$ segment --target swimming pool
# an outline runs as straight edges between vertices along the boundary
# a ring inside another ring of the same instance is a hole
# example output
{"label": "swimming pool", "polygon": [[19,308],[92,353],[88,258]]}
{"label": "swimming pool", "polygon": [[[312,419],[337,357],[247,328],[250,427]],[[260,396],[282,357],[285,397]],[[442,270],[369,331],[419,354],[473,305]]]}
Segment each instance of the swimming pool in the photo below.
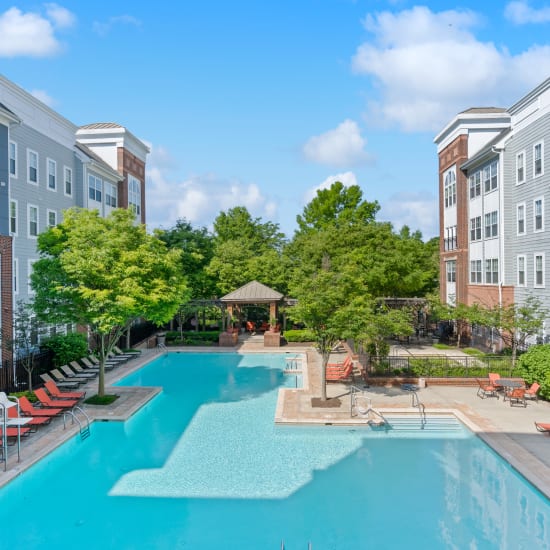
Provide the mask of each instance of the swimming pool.
{"label": "swimming pool", "polygon": [[279,427],[272,424],[278,388],[295,385],[295,378],[283,375],[284,355],[219,353],[215,354],[167,354],[121,381],[120,385],[162,385],[165,390],[127,422],[94,423],[90,439],[74,438],[0,491],[0,523],[3,527],[2,545],[16,544],[22,548],[100,548],[279,549],[283,539],[287,550],[305,549],[310,541],[314,550],[360,548],[549,548],[550,503],[475,436],[463,429],[435,433],[425,432],[374,431],[368,428],[308,427]]}

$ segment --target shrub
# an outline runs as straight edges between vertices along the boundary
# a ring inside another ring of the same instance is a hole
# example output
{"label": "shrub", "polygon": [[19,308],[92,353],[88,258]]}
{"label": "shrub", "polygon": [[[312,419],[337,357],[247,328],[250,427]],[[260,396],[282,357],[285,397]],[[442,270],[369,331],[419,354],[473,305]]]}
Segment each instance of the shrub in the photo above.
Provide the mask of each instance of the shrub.
{"label": "shrub", "polygon": [[284,336],[287,342],[311,342],[315,341],[315,337],[313,332],[307,329],[294,329],[290,330],[286,330],[284,333]]}
{"label": "shrub", "polygon": [[26,390],[27,391],[15,392],[9,394],[18,398],[22,396],[26,397],[31,403],[34,403],[38,401],[37,397],[35,396],[34,392],[33,392]]}
{"label": "shrub", "polygon": [[[211,345],[218,342],[220,331],[218,330],[211,331],[184,331],[181,333],[178,331],[170,331],[166,333],[166,342],[170,345]],[[183,333],[183,340],[180,338]]]}
{"label": "shrub", "polygon": [[67,364],[73,360],[77,360],[86,355],[88,351],[87,341],[85,335],[78,333],[70,333],[65,335],[58,335],[50,338],[42,342],[41,347],[48,349],[52,352],[54,365],[58,366]]}
{"label": "shrub", "polygon": [[540,396],[550,400],[550,345],[545,345],[538,345],[530,347],[518,360],[516,369],[517,375],[522,377],[529,385],[536,381],[540,384]]}

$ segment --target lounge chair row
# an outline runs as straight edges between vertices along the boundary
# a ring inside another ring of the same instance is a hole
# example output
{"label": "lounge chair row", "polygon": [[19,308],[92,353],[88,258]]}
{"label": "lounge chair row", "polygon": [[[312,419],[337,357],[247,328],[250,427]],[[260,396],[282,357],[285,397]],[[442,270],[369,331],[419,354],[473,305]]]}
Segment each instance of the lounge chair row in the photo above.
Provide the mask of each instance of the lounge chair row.
{"label": "lounge chair row", "polygon": [[328,363],[326,370],[326,381],[342,381],[350,379],[352,377],[354,364],[352,358],[348,354],[342,363]]}

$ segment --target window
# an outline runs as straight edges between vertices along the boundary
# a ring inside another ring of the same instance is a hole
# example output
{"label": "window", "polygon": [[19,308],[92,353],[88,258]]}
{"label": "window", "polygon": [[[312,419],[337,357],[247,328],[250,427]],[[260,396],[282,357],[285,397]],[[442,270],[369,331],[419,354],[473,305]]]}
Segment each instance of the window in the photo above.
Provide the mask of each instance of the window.
{"label": "window", "polygon": [[13,235],[17,235],[17,210],[18,208],[17,201],[13,200],[10,200],[10,234]]}
{"label": "window", "polygon": [[522,203],[517,205],[517,233],[518,235],[525,234],[525,203]]}
{"label": "window", "polygon": [[48,184],[48,189],[52,190],[56,190],[57,186],[57,165],[55,161],[51,159],[47,159]]}
{"label": "window", "polygon": [[526,286],[526,274],[525,270],[526,266],[526,259],[524,255],[518,255],[517,258],[517,286]]}
{"label": "window", "polygon": [[534,257],[534,272],[535,276],[534,285],[536,287],[545,287],[544,266],[544,254],[536,254]]}
{"label": "window", "polygon": [[14,295],[19,293],[18,284],[18,259],[14,257],[13,261],[13,265],[12,270],[13,268],[12,279],[13,291]]}
{"label": "window", "polygon": [[497,189],[498,185],[498,161],[494,160],[496,161],[491,162],[490,167],[490,189],[491,191]]}
{"label": "window", "polygon": [[451,260],[446,262],[446,268],[447,282],[456,282],[456,260]]}
{"label": "window", "polygon": [[12,176],[17,177],[17,143],[10,141],[9,144],[9,174]]}
{"label": "window", "polygon": [[105,202],[106,206],[115,207],[117,206],[117,186],[108,182],[104,182],[105,190]]}
{"label": "window", "polygon": [[518,153],[516,157],[516,184],[520,184],[525,182],[525,152],[523,151]]}
{"label": "window", "polygon": [[57,212],[52,210],[48,210],[47,212],[48,222],[48,227],[53,227],[57,225]]}
{"label": "window", "polygon": [[485,282],[488,284],[498,284],[498,278],[499,280],[498,271],[498,259],[485,259]]}
{"label": "window", "polygon": [[544,172],[543,159],[543,155],[544,151],[543,142],[538,142],[540,143],[535,144],[533,148],[533,171],[534,177],[541,176]]}
{"label": "window", "polygon": [[[498,185],[498,161],[495,160],[488,165],[483,168],[483,172],[484,192],[487,193],[497,189]],[[481,174],[481,172],[478,173]]]}
{"label": "window", "polygon": [[470,240],[473,241],[480,240],[482,236],[481,233],[481,216],[477,216],[479,217],[471,218],[470,221]]}
{"label": "window", "polygon": [[486,213],[484,218],[485,222],[485,238],[493,238],[498,236],[498,211],[494,211],[487,214]]}
{"label": "window", "polygon": [[28,204],[28,237],[36,237],[38,234],[38,207],[33,205]]}
{"label": "window", "polygon": [[72,195],[72,184],[73,178],[72,173],[72,169],[68,168],[69,167],[64,167],[64,191],[65,195],[70,196]]}
{"label": "window", "polygon": [[38,185],[38,154],[31,150],[27,150],[27,157],[28,173],[27,178],[29,183]]}
{"label": "window", "polygon": [[102,180],[95,176],[90,174],[88,177],[89,187],[89,199],[94,201],[101,202],[102,198]]}
{"label": "window", "polygon": [[533,206],[534,210],[534,231],[539,232],[544,230],[544,202],[542,198],[534,200]]}
{"label": "window", "polygon": [[471,260],[470,263],[470,283],[482,283],[482,260]]}
{"label": "window", "polygon": [[469,181],[470,195],[470,199],[476,198],[481,195],[481,173],[482,172],[478,171],[469,177]]}
{"label": "window", "polygon": [[[138,179],[131,175],[128,175],[128,208],[132,210],[137,216],[141,215],[141,183]],[[455,185],[454,196],[454,202],[456,202],[456,187]]]}
{"label": "window", "polygon": [[453,250],[457,248],[457,228],[455,224],[454,226],[450,226],[445,229],[444,250],[448,251],[449,250]]}

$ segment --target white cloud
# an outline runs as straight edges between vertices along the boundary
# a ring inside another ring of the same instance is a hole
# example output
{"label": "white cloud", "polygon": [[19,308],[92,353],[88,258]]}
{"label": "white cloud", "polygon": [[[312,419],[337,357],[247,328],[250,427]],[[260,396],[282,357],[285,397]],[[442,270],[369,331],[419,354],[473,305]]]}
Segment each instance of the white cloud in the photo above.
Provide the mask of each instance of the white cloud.
{"label": "white cloud", "polygon": [[[517,55],[511,55],[506,49],[498,49],[493,43],[479,41],[472,32],[482,21],[475,12],[450,10],[436,13],[426,7],[418,6],[411,9],[395,13],[385,12],[367,16],[364,22],[365,28],[372,36],[372,40],[361,44],[352,60],[352,68],[356,73],[371,77],[375,88],[380,91],[380,98],[369,102],[369,120],[388,125],[396,125],[407,131],[437,131],[457,113],[473,106],[508,106],[529,89],[539,84],[543,76],[550,73],[550,45],[535,46]],[[467,85],[457,79],[456,74],[468,74]]]}
{"label": "white cloud", "polygon": [[260,217],[272,220],[277,216],[277,204],[264,195],[257,184],[224,179],[212,174],[193,175],[182,181],[172,177],[171,172],[175,166],[174,161],[163,147],[152,147],[147,166],[147,224],[150,229],[159,227],[171,228],[179,218],[184,218],[196,226],[205,226],[211,229],[214,220],[220,212],[236,206],[245,206],[253,217]]}
{"label": "white cloud", "polygon": [[75,23],[75,17],[71,12],[55,4],[46,4],[46,18],[35,12],[24,13],[15,6],[0,14],[0,57],[15,57],[19,56],[40,57],[52,56],[62,51],[62,46],[55,34],[54,29],[70,26]]}
{"label": "white cloud", "polygon": [[47,16],[53,23],[57,28],[68,28],[73,26],[76,22],[76,18],[74,14],[65,8],[54,3],[45,4]]}
{"label": "white cloud", "polygon": [[104,36],[108,34],[114,26],[121,24],[124,25],[132,25],[136,27],[141,27],[141,21],[133,16],[125,14],[125,15],[111,17],[106,21],[102,22],[94,21],[92,28],[94,32],[101,36]]}
{"label": "white cloud", "polygon": [[530,23],[545,23],[550,22],[550,7],[544,7],[537,9],[530,7],[527,1],[514,1],[507,4],[505,10],[505,17],[512,22],[519,25]]}
{"label": "white cloud", "polygon": [[392,196],[381,204],[381,209],[376,218],[381,221],[390,221],[393,225],[395,230],[399,231],[403,225],[407,225],[412,231],[420,230],[425,241],[439,234],[438,202],[437,198],[430,193],[400,192]]}
{"label": "white cloud", "polygon": [[308,204],[316,195],[318,190],[328,189],[336,182],[341,182],[345,187],[349,187],[353,185],[357,185],[357,179],[354,173],[350,171],[346,172],[333,175],[327,177],[323,182],[316,186],[307,190],[303,197],[304,204]]}
{"label": "white cloud", "polygon": [[30,91],[31,95],[32,95],[39,100],[45,104],[50,107],[52,107],[55,105],[55,101],[46,91],[42,90],[35,89]]}
{"label": "white cloud", "polygon": [[309,160],[320,164],[345,167],[359,164],[368,160],[368,156],[364,149],[366,141],[361,135],[357,122],[347,119],[334,129],[328,131],[320,135],[311,137],[303,147],[303,154]]}

